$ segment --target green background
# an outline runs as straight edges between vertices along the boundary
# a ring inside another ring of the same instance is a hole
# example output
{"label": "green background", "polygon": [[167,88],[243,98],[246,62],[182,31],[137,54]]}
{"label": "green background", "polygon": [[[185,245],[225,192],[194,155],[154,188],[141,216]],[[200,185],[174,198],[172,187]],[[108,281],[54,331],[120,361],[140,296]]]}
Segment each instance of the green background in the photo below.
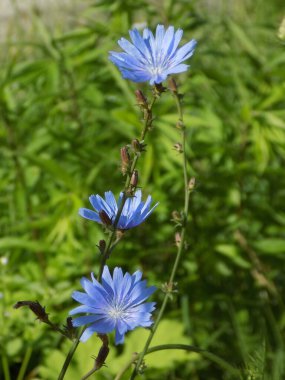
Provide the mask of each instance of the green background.
{"label": "green background", "polygon": [[[187,239],[189,245],[177,274],[178,292],[170,303],[153,344],[172,343],[193,344],[219,355],[241,371],[240,379],[285,379],[284,331],[285,327],[284,291],[285,285],[285,177],[284,173],[285,133],[285,44],[277,35],[285,12],[284,1],[187,1],[110,1],[104,0],[90,2],[73,1],[71,5],[42,10],[38,1],[24,9],[15,1],[11,2],[13,12],[2,26],[0,80],[0,189],[0,314],[1,380],[37,379],[50,380],[56,379],[71,343],[52,332],[27,309],[12,309],[18,300],[37,300],[45,306],[53,322],[64,323],[68,311],[77,305],[71,298],[72,290],[80,290],[79,278],[99,269],[99,258],[96,245],[104,235],[101,226],[78,217],[78,207],[89,207],[88,195],[112,190],[117,196],[125,184],[120,169],[120,148],[141,134],[141,112],[135,104],[134,90],[138,87],[149,97],[152,92],[147,84],[137,85],[122,79],[118,70],[108,59],[108,50],[118,50],[117,41],[135,25],[155,28],[158,23],[184,29],[183,44],[194,37],[198,43],[189,71],[176,77],[184,96],[184,108],[191,175],[196,176],[196,188],[192,194]],[[147,151],[139,161],[140,185],[146,198],[149,193],[160,205],[145,224],[128,232],[109,260],[110,267],[118,265],[131,272],[140,268],[150,283],[159,287],[167,281],[175,258],[174,225],[170,220],[172,211],[183,209],[183,183],[181,158],[173,148],[179,137],[175,104],[168,91],[154,107],[154,127],[147,137]],[[146,356],[147,369],[142,379],[197,380],[235,379],[227,370],[197,354],[187,354],[180,351],[166,351]],[[129,359],[132,351],[140,351],[149,332],[139,329],[127,334],[126,345],[112,348],[106,366],[94,378],[110,380]],[[85,344],[80,345],[66,379],[78,379],[92,367],[101,342],[94,336]],[[164,294],[159,289],[152,298],[160,305]]]}

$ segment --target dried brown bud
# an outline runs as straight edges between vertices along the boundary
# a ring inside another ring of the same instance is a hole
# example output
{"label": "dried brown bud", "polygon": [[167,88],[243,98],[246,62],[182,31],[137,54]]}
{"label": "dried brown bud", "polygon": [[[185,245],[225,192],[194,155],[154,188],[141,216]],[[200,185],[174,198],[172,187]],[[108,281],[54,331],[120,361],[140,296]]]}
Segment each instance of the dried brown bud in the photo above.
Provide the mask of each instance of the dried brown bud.
{"label": "dried brown bud", "polygon": [[101,254],[105,254],[104,253],[106,246],[106,241],[104,240],[100,240],[98,245],[96,246],[98,247]]}
{"label": "dried brown bud", "polygon": [[169,88],[173,93],[177,93],[178,91],[177,85],[175,80],[173,80],[175,79],[171,77],[169,80],[168,85],[169,83]]}
{"label": "dried brown bud", "polygon": [[141,145],[138,139],[133,139],[131,143],[131,146],[134,152],[141,152]]}
{"label": "dried brown bud", "polygon": [[180,222],[181,220],[181,214],[177,211],[176,210],[172,212],[172,217],[175,222]]}
{"label": "dried brown bud", "polygon": [[185,128],[184,124],[182,120],[178,120],[176,124],[176,128],[182,130]]}
{"label": "dried brown bud", "polygon": [[190,191],[194,189],[195,187],[195,182],[196,182],[194,177],[192,177],[189,182],[188,184],[188,188]]}
{"label": "dried brown bud", "polygon": [[72,322],[72,317],[67,317],[66,321],[67,325],[67,328],[71,330],[72,329],[74,328]]}
{"label": "dried brown bud", "polygon": [[95,364],[94,368],[97,370],[101,368],[105,363],[105,361],[109,353],[109,346],[108,348],[109,343],[108,336],[105,334],[97,334],[97,335],[102,341],[102,345],[95,360]]}
{"label": "dried brown bud", "polygon": [[177,289],[176,291],[177,286],[177,282],[171,282],[167,283],[164,283],[161,287],[161,288],[163,292],[171,294],[172,293],[177,293]]}
{"label": "dried brown bud", "polygon": [[124,235],[125,231],[126,230],[117,229],[116,232],[116,238],[118,241],[122,239]]}
{"label": "dried brown bud", "polygon": [[121,170],[124,176],[127,172],[128,172],[130,164],[130,157],[128,152],[128,148],[126,146],[120,149],[121,156]]}
{"label": "dried brown bud", "polygon": [[136,170],[134,170],[131,177],[130,184],[132,187],[136,188],[138,183],[138,171]]}
{"label": "dried brown bud", "polygon": [[105,363],[105,361],[109,353],[109,347],[105,345],[102,345],[99,351],[97,358],[95,360],[95,367],[97,370],[101,368]]}
{"label": "dried brown bud", "polygon": [[104,210],[100,210],[102,211],[99,211],[99,216],[103,224],[107,225],[108,226],[112,225],[112,221]]}
{"label": "dried brown bud", "polygon": [[143,108],[148,108],[148,103],[147,99],[142,92],[143,91],[137,90],[135,92],[137,103],[137,104]]}
{"label": "dried brown bud", "polygon": [[49,322],[48,314],[46,313],[45,308],[46,307],[41,306],[39,302],[37,300],[36,302],[32,301],[18,301],[14,306],[15,309],[17,309],[24,306],[28,306],[33,313],[38,317],[36,318],[43,322]]}
{"label": "dried brown bud", "polygon": [[71,339],[74,337],[75,337],[75,333],[76,329],[73,325],[72,321],[72,317],[67,317],[66,322],[66,326],[64,326],[65,330],[65,331]]}
{"label": "dried brown bud", "polygon": [[161,94],[167,90],[167,88],[165,88],[161,83],[159,84],[155,84],[154,87],[154,93],[156,96],[160,96]]}
{"label": "dried brown bud", "polygon": [[180,153],[182,153],[183,152],[182,145],[181,143],[175,143],[173,146],[176,151]]}
{"label": "dried brown bud", "polygon": [[181,243],[181,234],[178,232],[176,232],[175,235],[175,243],[177,247],[179,247]]}

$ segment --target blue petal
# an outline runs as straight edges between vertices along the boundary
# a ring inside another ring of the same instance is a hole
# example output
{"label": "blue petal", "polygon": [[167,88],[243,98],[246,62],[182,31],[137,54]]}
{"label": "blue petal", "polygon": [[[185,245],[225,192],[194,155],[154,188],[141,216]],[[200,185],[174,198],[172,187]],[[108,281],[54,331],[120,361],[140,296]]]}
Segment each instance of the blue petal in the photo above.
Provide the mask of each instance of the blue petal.
{"label": "blue petal", "polygon": [[134,284],[135,284],[141,280],[142,276],[142,272],[139,270],[138,270],[131,276],[133,277],[135,281]]}
{"label": "blue petal", "polygon": [[94,305],[94,300],[91,298],[85,293],[83,293],[78,291],[74,291],[72,294],[72,298],[78,302],[90,307],[93,307]]}
{"label": "blue petal", "polygon": [[135,70],[145,70],[145,63],[142,62],[133,57],[126,53],[122,52],[116,53],[118,52],[114,52],[113,54],[112,52],[112,58],[111,60],[121,68],[125,68]]}
{"label": "blue petal", "polygon": [[152,325],[153,323],[153,321],[151,319],[151,314],[149,313],[130,313],[126,319],[125,320],[125,324],[127,325],[128,329],[128,330],[132,330],[137,327],[141,326],[142,327],[148,327]]}
{"label": "blue petal", "polygon": [[101,209],[101,207],[97,200],[97,199],[95,195],[91,195],[89,198],[89,200],[92,206],[96,211],[100,211]]}
{"label": "blue petal", "polygon": [[84,305],[82,305],[75,308],[70,311],[69,310],[69,315],[73,315],[83,313],[95,313],[97,314],[98,309]]}
{"label": "blue petal", "polygon": [[96,204],[98,204],[98,211],[104,210],[106,212],[110,219],[112,219],[113,215],[112,209],[110,207],[102,197],[97,194],[98,195],[95,195],[96,200]]}
{"label": "blue petal", "polygon": [[142,192],[140,189],[135,192],[135,197],[133,198],[134,202],[134,207],[138,207],[140,205],[142,197]]}
{"label": "blue petal", "polygon": [[114,196],[112,192],[110,191],[106,192],[105,193],[105,198],[107,203],[111,209],[111,210],[113,214],[116,214],[118,210],[116,201]]}
{"label": "blue petal", "polygon": [[108,294],[102,286],[101,284],[94,282],[93,283],[86,279],[87,278],[82,278],[81,280],[81,284],[84,289],[88,295],[89,296],[94,300],[94,307],[101,308],[108,307],[108,303],[110,300]]}
{"label": "blue petal", "polygon": [[98,222],[98,223],[102,223],[100,218],[98,214],[94,211],[84,208],[80,208],[79,211],[79,215],[87,219]]}
{"label": "blue petal", "polygon": [[130,36],[133,43],[136,48],[141,52],[143,56],[145,56],[148,61],[151,62],[151,56],[150,52],[146,46],[144,38],[143,39],[138,31],[139,30],[134,29],[129,31]]}
{"label": "blue petal", "polygon": [[135,306],[141,303],[147,299],[151,294],[153,294],[156,289],[156,287],[152,286],[148,288],[144,287],[146,286],[146,281],[142,281],[138,283],[137,283],[133,289],[132,292],[131,298],[129,304],[128,302],[128,307]]}
{"label": "blue petal", "polygon": [[114,271],[113,272],[113,279],[115,295],[116,299],[120,295],[123,284],[123,273],[121,268],[115,267]]}
{"label": "blue petal", "polygon": [[131,308],[132,313],[151,313],[155,308],[156,303],[154,302],[148,302],[146,303],[145,303],[135,306]]}
{"label": "blue petal", "polygon": [[174,28],[173,26],[169,26],[165,33],[162,44],[162,53],[164,57],[166,57],[168,53],[169,50],[173,44],[174,40]]}
{"label": "blue petal", "polygon": [[114,297],[115,292],[114,287],[113,279],[112,278],[109,269],[107,265],[105,265],[103,270],[102,277],[102,284],[105,289],[111,297]]}
{"label": "blue petal", "polygon": [[[89,200],[92,206],[95,210],[99,212],[99,211],[103,210],[106,212],[110,219],[112,219],[113,215],[111,208],[108,205],[102,197],[101,198],[98,194],[96,195],[91,195],[89,198]],[[100,222],[101,224],[101,220],[100,218]]]}
{"label": "blue petal", "polygon": [[156,46],[156,52],[161,51],[162,47],[163,40],[165,32],[164,26],[158,24],[156,30],[155,40]]}
{"label": "blue petal", "polygon": [[151,74],[147,71],[141,70],[140,72],[139,70],[133,71],[122,69],[120,69],[120,70],[122,74],[125,79],[129,79],[135,82],[144,82],[150,80],[151,76]]}
{"label": "blue petal", "polygon": [[119,46],[128,54],[135,57],[135,58],[141,62],[146,62],[146,60],[143,54],[132,44],[126,39],[125,38],[121,38],[118,42]]}
{"label": "blue petal", "polygon": [[124,304],[124,302],[128,297],[129,292],[133,285],[133,281],[132,276],[128,273],[127,272],[124,276],[121,287],[118,291],[117,299],[119,304],[122,303]]}
{"label": "blue petal", "polygon": [[179,64],[175,66],[170,68],[166,71],[168,75],[171,74],[175,74],[187,71],[190,66],[185,64]]}
{"label": "blue petal", "polygon": [[183,61],[192,56],[194,52],[195,47],[197,43],[196,41],[192,39],[192,40],[180,48],[176,53],[174,58],[173,63],[178,64]]}
{"label": "blue petal", "polygon": [[148,217],[159,204],[159,202],[155,204],[152,208],[152,209],[147,212],[142,212],[141,217],[143,220],[146,220]]}
{"label": "blue petal", "polygon": [[178,29],[175,33],[173,43],[171,45],[168,50],[168,56],[170,60],[174,55],[181,40],[183,34],[183,30],[182,29]]}
{"label": "blue petal", "polygon": [[116,326],[117,331],[118,329],[119,334],[123,335],[124,334],[128,331],[128,327],[126,323],[122,320],[118,320]]}
{"label": "blue petal", "polygon": [[102,315],[89,315],[87,316],[83,316],[73,319],[72,318],[72,323],[74,327],[78,327],[83,326],[90,323],[93,323],[101,319],[102,319]]}
{"label": "blue petal", "polygon": [[115,327],[115,323],[113,320],[109,319],[102,319],[94,323],[88,327],[86,329],[82,335],[80,339],[80,341],[85,342],[92,334],[96,332],[96,333],[105,334],[111,332]]}
{"label": "blue petal", "polygon": [[124,335],[126,334],[120,334],[118,330],[119,329],[116,329],[115,338],[115,343],[116,345],[124,343]]}

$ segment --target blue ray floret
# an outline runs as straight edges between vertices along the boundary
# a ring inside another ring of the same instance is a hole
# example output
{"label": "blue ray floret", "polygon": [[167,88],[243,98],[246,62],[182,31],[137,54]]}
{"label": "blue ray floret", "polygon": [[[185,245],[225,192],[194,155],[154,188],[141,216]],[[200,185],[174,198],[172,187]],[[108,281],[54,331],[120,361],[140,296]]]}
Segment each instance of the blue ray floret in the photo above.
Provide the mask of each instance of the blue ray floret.
{"label": "blue ray floret", "polygon": [[119,69],[125,79],[129,79],[135,82],[142,82],[149,81],[150,85],[159,84],[165,80],[168,75],[180,73],[186,71],[190,66],[182,63],[193,55],[197,41],[193,39],[178,49],[178,46],[183,34],[183,30],[179,29],[175,32],[174,26],[170,26],[165,30],[164,25],[157,25],[155,36],[148,28],[144,28],[142,37],[137,29],[129,31],[130,36],[132,43],[123,37],[117,42],[124,52],[117,52],[111,51],[109,58]]}
{"label": "blue ray floret", "polygon": [[[141,190],[137,190],[134,196],[127,199],[125,203],[120,217],[116,227],[117,229],[126,230],[135,227],[144,222],[158,204],[157,202],[150,210],[152,200],[151,196],[148,196],[146,202],[141,201],[142,195]],[[123,193],[121,193],[117,204],[112,191],[105,192],[105,201],[100,195],[91,195],[89,198],[91,204],[95,211],[84,208],[79,208],[79,214],[84,218],[104,224],[104,222],[100,216],[101,211],[105,214],[110,221],[110,225],[114,223],[123,195]]]}
{"label": "blue ray floret", "polygon": [[157,289],[153,286],[147,288],[146,281],[141,281],[142,272],[137,271],[132,275],[128,273],[123,274],[122,269],[117,267],[113,271],[112,277],[109,270],[106,265],[103,271],[101,284],[95,279],[93,273],[91,274],[92,282],[84,277],[80,280],[85,293],[77,291],[73,292],[72,298],[82,304],[69,312],[70,315],[86,313],[90,314],[73,319],[73,326],[77,327],[88,325],[81,337],[80,340],[84,342],[94,333],[105,334],[115,330],[115,343],[120,344],[124,342],[124,337],[125,333],[138,327],[149,327],[153,323],[151,319],[151,313],[155,308],[155,302],[143,302]]}

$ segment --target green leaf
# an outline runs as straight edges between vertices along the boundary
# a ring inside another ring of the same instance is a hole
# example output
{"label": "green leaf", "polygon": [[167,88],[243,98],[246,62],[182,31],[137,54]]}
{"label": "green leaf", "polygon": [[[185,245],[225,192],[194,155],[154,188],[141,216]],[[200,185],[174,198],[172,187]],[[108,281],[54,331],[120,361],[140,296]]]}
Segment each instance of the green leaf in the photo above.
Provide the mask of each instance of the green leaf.
{"label": "green leaf", "polygon": [[234,264],[240,267],[245,269],[249,269],[251,267],[250,263],[240,256],[239,251],[236,246],[228,244],[220,244],[215,246],[215,250],[219,253],[230,259]]}
{"label": "green leaf", "polygon": [[283,256],[285,260],[285,239],[279,238],[267,238],[259,240],[253,244],[256,250],[257,249],[260,253],[267,254],[271,254],[281,256]]}

